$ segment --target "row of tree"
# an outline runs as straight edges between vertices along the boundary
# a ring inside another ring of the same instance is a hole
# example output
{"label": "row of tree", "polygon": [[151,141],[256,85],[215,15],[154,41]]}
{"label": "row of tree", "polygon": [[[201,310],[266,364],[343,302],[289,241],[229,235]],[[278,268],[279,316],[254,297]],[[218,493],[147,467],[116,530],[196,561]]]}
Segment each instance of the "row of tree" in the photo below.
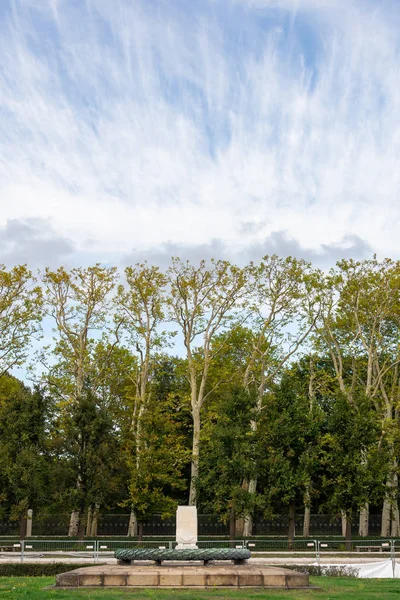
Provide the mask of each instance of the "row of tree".
{"label": "row of tree", "polygon": [[[298,259],[267,256],[260,263],[240,268],[224,260],[194,265],[174,258],[167,272],[146,264],[126,268],[124,281],[115,268],[93,267],[43,272],[35,279],[26,266],[0,270],[0,366],[3,374],[0,405],[2,505],[20,515],[30,507],[70,506],[71,512],[70,535],[90,531],[101,507],[128,504],[131,508],[130,534],[136,534],[137,523],[153,512],[171,513],[179,500],[215,511],[234,528],[242,527],[244,535],[251,535],[253,513],[289,507],[292,537],[296,504],[304,503],[306,535],[312,504],[343,515],[349,526],[360,511],[360,533],[367,534],[369,506],[382,504],[382,535],[399,535],[398,493],[399,323],[400,263],[389,260],[341,261],[327,274]],[[35,360],[29,371],[37,384],[33,392],[6,375],[14,365],[25,366],[34,339]],[[180,358],[165,353],[173,344],[184,352]],[[45,343],[51,319],[55,327],[52,341]]]}

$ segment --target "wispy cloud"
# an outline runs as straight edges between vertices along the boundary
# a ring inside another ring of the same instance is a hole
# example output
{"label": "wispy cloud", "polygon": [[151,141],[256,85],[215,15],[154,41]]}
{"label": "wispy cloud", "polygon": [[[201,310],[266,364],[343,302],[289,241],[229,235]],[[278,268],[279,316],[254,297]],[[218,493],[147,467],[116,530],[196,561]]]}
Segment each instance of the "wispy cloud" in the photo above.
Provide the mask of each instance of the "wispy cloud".
{"label": "wispy cloud", "polygon": [[104,260],[123,258],[134,248],[140,253],[192,245],[206,250],[211,245],[231,256],[242,248],[262,248],[275,232],[282,232],[310,255],[325,253],[324,248],[339,248],[342,240],[362,240],[360,248],[398,256],[400,153],[399,35],[394,0],[378,4],[360,0],[205,0],[201,2],[150,0],[88,0],[79,3],[68,0],[5,0],[0,15],[0,191],[2,207],[0,227],[11,219],[43,219],[54,227],[54,235],[73,242],[80,257],[86,253]]}

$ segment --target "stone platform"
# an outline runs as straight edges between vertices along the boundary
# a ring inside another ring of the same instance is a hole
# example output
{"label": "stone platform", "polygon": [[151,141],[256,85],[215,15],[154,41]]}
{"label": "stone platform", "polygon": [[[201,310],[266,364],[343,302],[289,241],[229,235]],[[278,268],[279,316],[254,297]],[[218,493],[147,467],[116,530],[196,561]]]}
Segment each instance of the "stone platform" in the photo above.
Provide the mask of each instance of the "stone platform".
{"label": "stone platform", "polygon": [[57,575],[56,580],[56,587],[62,588],[83,587],[130,587],[171,588],[212,588],[216,587],[237,588],[275,588],[288,589],[309,587],[309,576],[288,569],[258,565],[235,565],[221,564],[215,565],[198,566],[177,564],[164,566],[142,565],[137,564],[132,566],[118,565],[102,565],[91,567],[85,567]]}

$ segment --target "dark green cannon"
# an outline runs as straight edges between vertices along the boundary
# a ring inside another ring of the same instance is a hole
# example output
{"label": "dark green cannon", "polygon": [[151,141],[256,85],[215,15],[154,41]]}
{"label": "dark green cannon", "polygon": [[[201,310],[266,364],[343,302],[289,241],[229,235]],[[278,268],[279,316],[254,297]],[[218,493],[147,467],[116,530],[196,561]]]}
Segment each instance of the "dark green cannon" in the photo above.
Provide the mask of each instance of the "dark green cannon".
{"label": "dark green cannon", "polygon": [[120,564],[130,564],[136,560],[151,560],[161,565],[162,561],[203,561],[206,565],[209,561],[228,560],[232,560],[236,564],[243,564],[245,560],[249,559],[251,555],[250,551],[245,548],[217,548],[195,549],[184,549],[180,550],[174,549],[144,548],[137,548],[135,549],[117,549],[114,556]]}

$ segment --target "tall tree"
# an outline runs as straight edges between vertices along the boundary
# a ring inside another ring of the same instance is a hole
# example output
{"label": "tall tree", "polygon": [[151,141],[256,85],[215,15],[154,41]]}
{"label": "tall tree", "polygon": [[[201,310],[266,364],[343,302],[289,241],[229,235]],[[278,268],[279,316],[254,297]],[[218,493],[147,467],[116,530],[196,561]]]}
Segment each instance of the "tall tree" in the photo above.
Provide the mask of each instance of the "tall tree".
{"label": "tall tree", "polygon": [[0,378],[0,386],[3,392],[8,389],[0,405],[0,478],[3,482],[2,491],[4,495],[3,502],[7,504],[11,510],[11,516],[20,520],[20,535],[24,538],[27,512],[29,508],[36,509],[48,503],[49,499],[51,460],[49,455],[47,442],[50,407],[49,398],[37,387],[33,392],[16,379],[5,375]]}
{"label": "tall tree", "polygon": [[[63,402],[79,404],[84,394],[84,387],[90,384],[93,395],[101,381],[101,373],[108,363],[113,346],[118,342],[119,322],[113,328],[111,294],[115,287],[117,278],[116,267],[107,268],[97,265],[91,267],[71,269],[68,273],[62,266],[55,272],[47,268],[42,276],[45,313],[55,321],[55,341],[52,354],[57,358],[55,363],[48,363],[49,348],[44,348],[40,355],[40,360],[47,369],[44,377],[53,393],[57,394]],[[81,514],[78,506],[71,514],[69,536],[77,535]],[[96,364],[93,357],[96,345],[101,339],[109,351],[102,355],[103,365]],[[81,485],[80,477],[77,473],[76,485],[77,491]]]}
{"label": "tall tree", "polygon": [[8,271],[5,266],[0,264],[0,375],[9,371],[12,367],[21,365],[25,360],[32,341],[39,333],[41,328],[41,317],[42,295],[41,290],[32,274],[25,265],[15,267]]}
{"label": "tall tree", "polygon": [[177,403],[179,399],[172,396],[165,398],[154,396],[148,400],[148,406],[142,417],[141,430],[142,443],[138,456],[133,453],[128,456],[130,501],[138,521],[138,537],[142,538],[142,528],[143,520],[156,512],[161,513],[162,517],[170,516],[175,512],[177,504],[177,497],[186,489],[187,483],[185,475],[185,468],[190,458],[190,452],[186,445],[186,436],[180,425],[177,413]]}
{"label": "tall tree", "polygon": [[362,395],[354,394],[352,404],[349,403],[344,395],[339,393],[325,408],[326,420],[325,434],[321,437],[319,462],[323,470],[322,475],[322,489],[325,493],[326,501],[321,504],[333,514],[341,514],[345,516],[347,543],[351,538],[351,527],[354,517],[368,501],[381,502],[384,493],[385,473],[385,449],[381,442],[380,429],[369,399]]}
{"label": "tall tree", "polygon": [[[116,302],[118,314],[123,330],[127,336],[129,346],[137,355],[137,369],[129,372],[134,391],[133,398],[132,412],[130,416],[130,427],[132,439],[134,446],[133,452],[137,463],[135,470],[139,470],[140,454],[144,446],[142,431],[142,420],[147,407],[150,394],[149,382],[152,372],[155,353],[163,346],[167,344],[168,334],[160,329],[165,319],[166,289],[167,280],[164,274],[157,267],[144,264],[138,264],[134,267],[125,268],[126,285],[119,285]],[[128,535],[136,535],[136,516],[132,509]]]}
{"label": "tall tree", "polygon": [[109,495],[109,491],[112,487],[111,482],[114,467],[118,464],[118,452],[119,448],[116,437],[113,433],[113,423],[110,415],[88,386],[88,389],[84,389],[81,396],[65,411],[60,416],[59,427],[62,432],[63,438],[62,451],[64,456],[68,456],[72,470],[78,476],[79,486],[71,488],[65,498],[68,502],[81,516],[77,533],[79,537],[83,537],[86,523],[83,517],[92,506],[99,507]]}
{"label": "tall tree", "polygon": [[[399,535],[400,527],[397,493],[398,483],[398,460],[395,450],[395,440],[392,435],[398,428],[398,413],[400,349],[398,333],[400,326],[400,308],[398,300],[400,289],[400,262],[387,259],[380,262],[375,258],[363,261],[343,260],[325,277],[322,309],[317,325],[319,347],[330,354],[340,390],[350,405],[354,405],[354,396],[361,390],[375,408],[375,413],[382,426],[382,434],[390,436],[391,462],[387,483],[387,497],[383,505],[381,535]],[[361,512],[360,533],[366,535],[368,520],[368,503]]]}
{"label": "tall tree", "polygon": [[243,388],[234,385],[226,387],[218,393],[218,398],[211,402],[201,435],[203,451],[200,460],[201,468],[199,482],[203,499],[202,503],[219,515],[222,522],[229,523],[230,537],[233,541],[236,531],[236,520],[254,508],[257,498],[255,494],[249,494],[242,482],[256,476],[259,464],[257,453],[257,438],[251,427],[251,422],[254,418],[255,398],[248,394]]}
{"label": "tall tree", "polygon": [[310,488],[310,482],[314,478],[318,463],[318,453],[323,417],[320,407],[316,403],[310,407],[308,395],[303,388],[303,376],[301,363],[286,369],[279,383],[273,387],[264,400],[257,436],[262,449],[261,454],[262,473],[261,482],[264,488],[264,494],[270,507],[274,501],[279,500],[280,505],[289,508],[289,527],[288,534],[289,544],[294,545],[296,506]]}
{"label": "tall tree", "polygon": [[[253,333],[251,349],[248,358],[243,383],[248,390],[254,389],[257,397],[257,411],[262,412],[265,393],[283,369],[286,363],[294,357],[313,329],[318,310],[319,298],[314,274],[309,263],[290,257],[283,259],[273,255],[264,257],[259,265],[251,265],[248,293],[251,300],[251,317],[249,323]],[[251,515],[246,516],[244,534],[250,537],[252,530]],[[256,493],[257,480],[253,479],[248,482],[249,493]],[[252,427],[256,431],[256,421]]]}
{"label": "tall tree", "polygon": [[[196,482],[199,475],[199,468],[201,417],[202,408],[211,391],[207,389],[209,371],[216,354],[221,348],[214,350],[212,344],[215,336],[227,327],[240,307],[239,302],[245,299],[246,271],[226,261],[211,261],[209,265],[202,260],[198,268],[175,257],[168,272],[170,318],[180,326],[186,352],[188,375],[190,386],[190,398],[193,427],[191,478],[189,497],[189,505],[197,505]],[[195,351],[200,346],[200,352]],[[221,383],[216,381],[217,387]]]}

